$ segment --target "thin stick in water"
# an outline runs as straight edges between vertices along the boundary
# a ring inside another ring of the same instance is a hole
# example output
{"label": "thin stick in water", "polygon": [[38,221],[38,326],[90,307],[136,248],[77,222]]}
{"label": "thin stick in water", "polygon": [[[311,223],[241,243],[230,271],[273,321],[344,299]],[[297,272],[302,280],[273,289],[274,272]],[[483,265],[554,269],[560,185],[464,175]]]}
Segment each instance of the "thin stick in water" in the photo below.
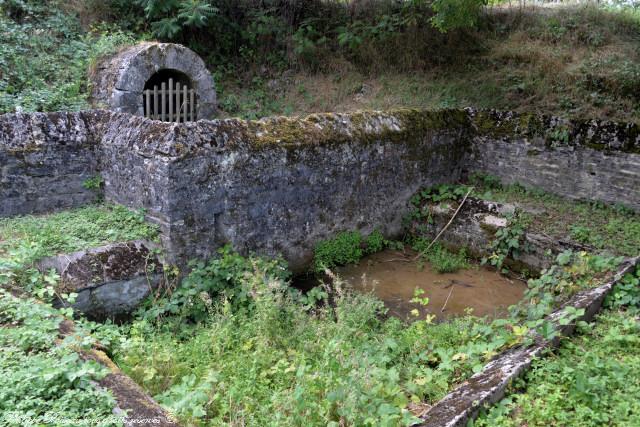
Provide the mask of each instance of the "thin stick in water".
{"label": "thin stick in water", "polygon": [[427,247],[427,248],[419,253],[413,260],[416,260],[428,252],[429,250],[451,224],[459,212],[466,201],[471,192],[473,191],[474,187],[470,187],[468,191],[461,202],[458,207],[449,221]]}
{"label": "thin stick in water", "polygon": [[454,286],[451,286],[451,288],[447,298],[446,299],[444,304],[441,310],[441,313],[445,311],[446,306],[450,298],[454,288]]}

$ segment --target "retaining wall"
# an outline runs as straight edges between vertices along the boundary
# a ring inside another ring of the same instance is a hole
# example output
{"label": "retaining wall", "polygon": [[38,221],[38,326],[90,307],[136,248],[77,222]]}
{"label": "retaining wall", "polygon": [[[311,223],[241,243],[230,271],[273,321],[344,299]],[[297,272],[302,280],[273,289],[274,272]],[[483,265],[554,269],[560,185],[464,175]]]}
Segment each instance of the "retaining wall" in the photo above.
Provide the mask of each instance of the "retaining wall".
{"label": "retaining wall", "polygon": [[640,128],[637,124],[592,120],[566,120],[551,116],[491,111],[468,111],[474,131],[466,168],[469,172],[482,172],[496,176],[508,183],[519,183],[526,186],[535,187],[572,199],[597,200],[608,203],[625,205],[636,210],[640,210]]}
{"label": "retaining wall", "polygon": [[315,243],[340,231],[356,228],[368,233],[377,227],[387,235],[399,234],[407,200],[418,188],[459,179],[467,128],[466,115],[462,112],[429,112],[399,111],[392,113],[364,113],[315,115],[302,119],[276,118],[253,122],[234,120],[204,121],[183,125],[173,125],[120,115],[115,119],[120,125],[110,129],[103,140],[105,161],[104,175],[106,199],[132,206],[143,206],[161,227],[165,246],[176,261],[210,256],[218,246],[229,243],[244,254],[253,251],[271,255],[282,254],[293,270],[303,270],[311,260]]}
{"label": "retaining wall", "polygon": [[87,125],[87,117],[99,113],[36,113],[32,114],[12,114],[0,115],[0,217],[32,213],[40,213],[54,210],[79,206],[89,203],[96,198],[96,193],[84,188],[83,183],[98,173],[99,146],[94,136],[94,129]]}
{"label": "retaining wall", "polygon": [[272,118],[256,121],[232,119],[180,124],[165,123],[121,113],[90,111],[77,113],[15,114],[0,116],[0,216],[36,213],[82,205],[95,199],[95,193],[84,188],[83,182],[99,173],[104,179],[105,199],[134,208],[144,208],[150,220],[160,225],[168,259],[182,264],[189,258],[205,258],[226,242],[245,253],[283,254],[294,270],[306,267],[316,242],[343,230],[356,229],[366,233],[377,227],[389,237],[399,232],[409,197],[420,187],[456,181],[465,173],[483,172],[566,196],[624,204],[640,211],[640,132],[637,125],[588,120],[570,121],[547,116],[469,110],[365,112],[344,114],[321,114],[300,118]]}

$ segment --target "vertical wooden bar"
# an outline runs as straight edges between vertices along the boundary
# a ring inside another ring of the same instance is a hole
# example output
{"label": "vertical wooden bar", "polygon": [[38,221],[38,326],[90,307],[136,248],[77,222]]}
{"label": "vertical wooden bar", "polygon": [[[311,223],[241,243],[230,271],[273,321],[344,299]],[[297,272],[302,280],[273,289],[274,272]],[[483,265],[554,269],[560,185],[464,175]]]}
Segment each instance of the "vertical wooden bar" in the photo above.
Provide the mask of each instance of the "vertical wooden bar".
{"label": "vertical wooden bar", "polygon": [[166,102],[166,83],[162,81],[161,86],[160,98],[161,108],[161,120],[165,122]]}
{"label": "vertical wooden bar", "polygon": [[144,116],[148,118],[149,116],[150,118],[150,104],[151,106],[150,97],[150,90],[148,89],[144,91],[145,99],[145,103],[146,107]]}
{"label": "vertical wooden bar", "polygon": [[158,104],[158,86],[154,84],[153,95],[153,102],[154,108],[153,113],[153,118],[157,121],[159,117]]}
{"label": "vertical wooden bar", "polygon": [[181,97],[181,86],[179,82],[176,82],[176,123],[180,123],[181,105],[180,99]]}
{"label": "vertical wooden bar", "polygon": [[190,100],[189,105],[191,122],[196,120],[194,116],[195,98],[195,93],[194,89],[191,89],[190,92]]}
{"label": "vertical wooden bar", "polygon": [[169,122],[173,122],[173,80],[171,77],[169,80],[168,99],[169,97],[169,110],[168,114],[169,114],[168,120]]}
{"label": "vertical wooden bar", "polygon": [[188,119],[188,87],[189,86],[185,85],[183,91],[183,103],[184,107],[183,114],[183,122],[187,123]]}

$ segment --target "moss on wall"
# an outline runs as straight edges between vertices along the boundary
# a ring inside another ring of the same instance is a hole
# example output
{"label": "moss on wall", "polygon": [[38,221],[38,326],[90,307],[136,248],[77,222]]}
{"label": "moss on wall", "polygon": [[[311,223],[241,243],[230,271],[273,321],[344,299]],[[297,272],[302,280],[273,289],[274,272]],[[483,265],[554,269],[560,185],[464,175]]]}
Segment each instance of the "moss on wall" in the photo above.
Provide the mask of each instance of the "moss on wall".
{"label": "moss on wall", "polygon": [[571,145],[581,145],[592,149],[636,153],[640,153],[640,127],[633,123],[621,123],[592,119],[569,120],[542,114],[526,113],[502,112],[491,110],[468,110],[471,123],[477,136],[481,138],[491,138],[506,141],[525,139],[540,139],[550,146],[558,144]]}

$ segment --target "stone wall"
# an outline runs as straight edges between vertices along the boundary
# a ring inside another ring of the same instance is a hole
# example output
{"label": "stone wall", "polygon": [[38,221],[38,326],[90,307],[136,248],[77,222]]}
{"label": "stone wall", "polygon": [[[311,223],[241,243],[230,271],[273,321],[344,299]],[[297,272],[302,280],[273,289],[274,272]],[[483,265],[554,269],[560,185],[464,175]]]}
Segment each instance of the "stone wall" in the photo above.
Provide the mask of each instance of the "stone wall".
{"label": "stone wall", "polygon": [[519,183],[526,186],[535,187],[572,199],[597,200],[614,204],[622,204],[640,211],[640,129],[636,124],[618,123],[595,120],[564,120],[549,116],[525,114],[504,113],[492,111],[469,111],[474,133],[466,168],[470,172],[482,172],[497,176],[507,183]]}
{"label": "stone wall", "polygon": [[596,121],[568,121],[546,116],[467,110],[420,111],[400,110],[382,113],[317,114],[302,118],[270,118],[259,121],[230,119],[181,124],[164,123],[122,113],[95,111],[77,113],[19,114],[0,116],[0,216],[34,213],[82,205],[95,199],[95,194],[82,186],[87,179],[100,174],[103,178],[105,199],[134,208],[144,208],[150,220],[160,225],[169,259],[182,263],[189,258],[208,257],[227,242],[244,253],[283,254],[295,270],[303,267],[311,258],[315,242],[351,228],[366,233],[377,227],[389,237],[399,233],[409,198],[418,188],[458,180],[464,173],[483,172],[566,196],[624,204],[640,210],[640,133],[637,125]]}
{"label": "stone wall", "polygon": [[87,112],[85,113],[60,113],[8,114],[0,116],[0,217],[31,213],[39,213],[84,205],[96,199],[95,193],[82,187],[84,182],[97,174],[99,146],[94,135],[94,128],[87,125],[87,121],[101,113]]}
{"label": "stone wall", "polygon": [[216,93],[213,79],[204,62],[195,52],[184,46],[172,43],[143,42],[122,50],[111,56],[104,58],[96,64],[91,78],[92,82],[91,102],[94,108],[107,108],[114,111],[135,114],[143,117],[143,92],[146,82],[157,72],[161,70],[169,70],[182,73],[189,78],[192,87],[196,92],[198,117],[202,119],[213,119],[217,108]]}
{"label": "stone wall", "polygon": [[165,247],[177,262],[193,257],[209,257],[219,246],[230,243],[242,253],[282,254],[294,270],[303,269],[312,258],[314,243],[341,231],[357,229],[367,233],[377,227],[387,235],[399,234],[407,201],[418,188],[458,179],[465,145],[466,115],[461,112],[428,112],[398,111],[390,113],[364,113],[313,115],[303,119],[277,118],[254,122],[235,120],[204,121],[183,125],[174,125],[121,116],[115,120],[129,120],[118,129],[131,129],[105,138],[105,190],[107,199],[132,206],[145,207],[162,227]]}
{"label": "stone wall", "polygon": [[[534,215],[538,212],[528,212],[525,207],[507,203],[500,203],[469,197],[453,222],[445,229],[459,205],[451,202],[428,203],[420,209],[424,212],[429,212],[428,219],[414,219],[409,226],[409,230],[413,235],[425,237],[431,242],[444,229],[438,240],[449,249],[456,252],[461,249],[466,249],[468,254],[477,259],[490,256],[493,252],[490,248],[491,242],[495,240],[495,235],[497,230],[508,226],[509,218],[518,210]],[[593,249],[569,239],[557,239],[530,229],[526,229],[522,237],[520,243],[526,250],[511,254],[505,261],[505,265],[514,271],[536,273],[553,265],[558,254],[566,250],[577,251]]]}

